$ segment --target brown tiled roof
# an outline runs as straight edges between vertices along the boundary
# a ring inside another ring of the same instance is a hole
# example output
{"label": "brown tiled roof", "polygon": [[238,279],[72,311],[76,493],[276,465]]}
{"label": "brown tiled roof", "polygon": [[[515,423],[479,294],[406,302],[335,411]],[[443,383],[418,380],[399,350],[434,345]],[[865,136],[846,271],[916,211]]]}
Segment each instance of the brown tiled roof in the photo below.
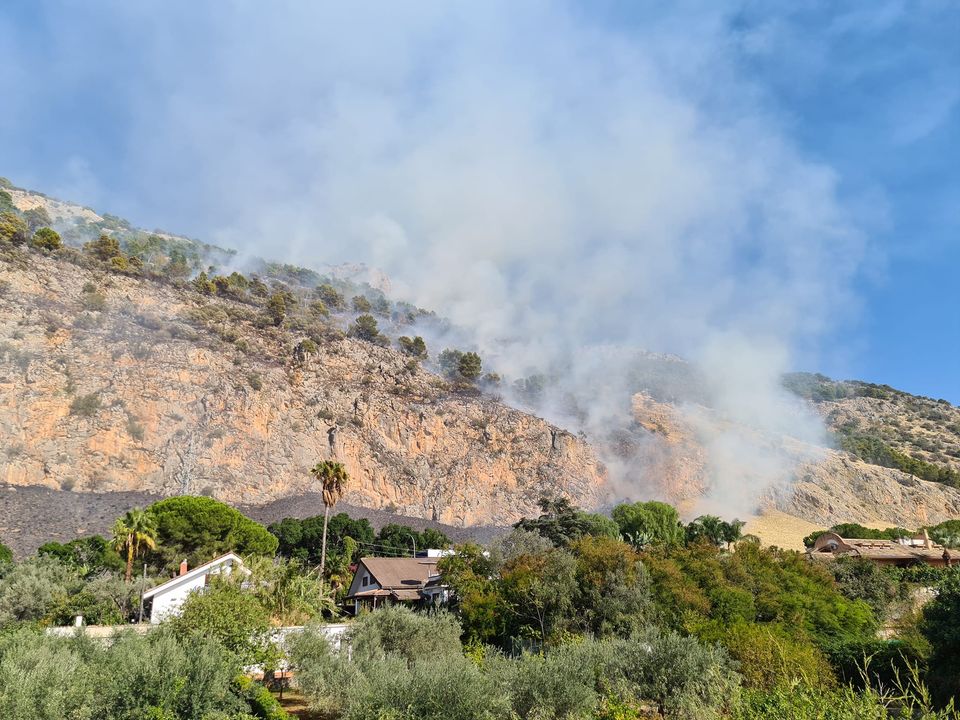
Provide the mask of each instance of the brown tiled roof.
{"label": "brown tiled roof", "polygon": [[[367,557],[361,559],[360,563],[365,566],[375,581],[385,590],[389,590],[399,599],[419,599],[419,592],[431,576],[436,574],[436,569],[438,558],[397,558]],[[356,592],[352,597],[362,597],[371,591]]]}

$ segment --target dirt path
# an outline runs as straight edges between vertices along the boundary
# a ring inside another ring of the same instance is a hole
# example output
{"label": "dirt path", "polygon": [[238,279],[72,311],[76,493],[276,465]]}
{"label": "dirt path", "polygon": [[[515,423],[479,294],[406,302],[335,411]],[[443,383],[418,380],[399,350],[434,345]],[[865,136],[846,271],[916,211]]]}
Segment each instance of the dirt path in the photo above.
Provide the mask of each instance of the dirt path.
{"label": "dirt path", "polygon": [[321,714],[310,711],[302,694],[297,689],[284,689],[283,696],[282,700],[276,692],[272,693],[279,701],[284,710],[292,716],[301,720],[325,720],[325,716]]}

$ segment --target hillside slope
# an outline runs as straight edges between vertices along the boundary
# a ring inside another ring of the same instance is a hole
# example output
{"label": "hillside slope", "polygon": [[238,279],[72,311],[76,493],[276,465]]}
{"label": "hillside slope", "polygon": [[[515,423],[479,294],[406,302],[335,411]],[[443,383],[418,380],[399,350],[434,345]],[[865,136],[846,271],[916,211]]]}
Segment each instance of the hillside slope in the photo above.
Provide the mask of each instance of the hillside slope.
{"label": "hillside slope", "polygon": [[[499,401],[497,378],[465,378],[432,372],[439,348],[397,347],[397,337],[431,327],[444,337],[443,321],[433,313],[388,298],[389,278],[363,265],[325,267],[323,276],[310,269],[257,260],[229,275],[210,266],[233,269],[234,252],[160,230],[145,232],[116,217],[7,185],[0,198],[25,220],[53,225],[67,245],[50,253],[0,240],[0,483],[62,490],[79,505],[85,492],[204,493],[238,504],[267,503],[316,490],[307,469],[322,458],[344,461],[353,478],[346,503],[460,526],[505,524],[535,512],[539,496],[564,494],[583,507],[600,509],[620,499],[662,499],[677,504],[686,515],[769,511],[797,519],[796,528],[847,521],[912,527],[960,515],[960,410],[945,402],[911,396],[888,387],[802,374],[786,377],[786,386],[811,404],[834,435],[821,447],[732,422],[710,407],[710,394],[697,368],[676,357],[641,352],[621,385],[633,389],[632,412],[587,436],[577,431],[576,415],[589,416],[588,407],[578,407],[566,429]],[[717,435],[763,453],[745,451],[723,459],[738,485],[717,493],[711,476]],[[764,538],[767,524],[751,525]],[[357,328],[364,315],[374,327]],[[577,402],[593,401],[590,389]],[[117,242],[96,245],[104,235]]]}
{"label": "hillside slope", "polygon": [[[927,481],[900,470],[871,463],[840,449],[807,445],[789,437],[779,436],[744,427],[740,432],[759,435],[784,458],[779,465],[784,474],[766,474],[770,470],[751,467],[751,457],[745,457],[740,471],[745,487],[765,487],[756,503],[756,512],[775,511],[824,527],[841,522],[857,522],[867,525],[915,527],[960,517],[960,490],[944,483]],[[706,449],[702,436],[703,426],[694,426],[676,406],[656,400],[644,393],[634,396],[634,412],[637,423],[651,434],[647,453],[647,474],[654,483],[653,496],[670,498],[691,514],[722,509],[729,498],[712,497]],[[760,522],[749,528],[764,539],[783,541],[777,526]],[[797,546],[804,533],[788,538],[790,546]]]}
{"label": "hillside slope", "polygon": [[250,304],[200,294],[190,288],[103,270],[96,262],[77,263],[7,246],[0,262],[0,409],[0,479],[10,484],[93,491],[124,490],[203,493],[234,502],[262,502],[314,490],[308,470],[318,459],[335,458],[344,462],[354,479],[345,500],[458,525],[505,522],[533,512],[539,495],[563,493],[584,506],[598,506],[605,497],[605,470],[585,441],[468,389],[457,388],[396,351],[344,335],[328,324],[317,327],[311,352],[293,352],[305,334],[265,323],[260,310]]}

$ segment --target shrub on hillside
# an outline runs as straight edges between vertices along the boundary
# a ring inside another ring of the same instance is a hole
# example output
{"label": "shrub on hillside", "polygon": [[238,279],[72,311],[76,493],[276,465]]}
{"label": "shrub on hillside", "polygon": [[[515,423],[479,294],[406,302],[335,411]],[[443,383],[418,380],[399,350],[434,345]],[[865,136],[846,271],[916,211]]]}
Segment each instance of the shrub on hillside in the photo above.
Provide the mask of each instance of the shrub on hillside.
{"label": "shrub on hillside", "polygon": [[48,227],[41,227],[34,232],[29,244],[34,248],[50,251],[60,249],[63,245],[60,235],[54,230]]}
{"label": "shrub on hillside", "polygon": [[69,411],[71,415],[88,418],[94,416],[99,410],[101,406],[101,399],[99,393],[91,393],[89,394],[75,397],[70,405]]}
{"label": "shrub on hillside", "polygon": [[42,227],[52,225],[52,219],[44,206],[38,206],[24,211],[23,217],[31,233]]}
{"label": "shrub on hillside", "polygon": [[377,321],[372,315],[364,314],[357,317],[351,326],[349,332],[350,336],[363,340],[381,345],[386,345],[390,342],[380,333]]}
{"label": "shrub on hillside", "polygon": [[426,359],[428,355],[425,342],[421,336],[416,336],[412,338],[405,336],[398,337],[398,344],[402,352],[412,357],[419,359]]}
{"label": "shrub on hillside", "polygon": [[30,235],[29,229],[27,224],[20,215],[15,212],[9,211],[4,212],[0,212],[0,241],[6,242],[15,245],[21,245],[27,242]]}
{"label": "shrub on hillside", "polygon": [[119,242],[116,238],[106,234],[101,234],[97,239],[89,242],[84,245],[84,250],[95,258],[104,262],[108,262],[117,257],[122,257],[122,254]]}
{"label": "shrub on hillside", "polygon": [[324,303],[326,307],[335,310],[341,310],[345,308],[345,301],[343,295],[339,292],[330,284],[321,284],[314,289],[314,296]]}

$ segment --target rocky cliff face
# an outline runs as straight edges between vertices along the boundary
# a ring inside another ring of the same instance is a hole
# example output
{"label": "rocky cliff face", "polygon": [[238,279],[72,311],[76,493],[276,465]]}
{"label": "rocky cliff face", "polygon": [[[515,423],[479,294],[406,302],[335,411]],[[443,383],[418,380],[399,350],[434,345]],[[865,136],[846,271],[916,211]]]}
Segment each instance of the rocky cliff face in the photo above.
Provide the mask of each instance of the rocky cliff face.
{"label": "rocky cliff face", "polygon": [[606,471],[587,442],[539,419],[465,389],[458,389],[395,351],[331,331],[314,352],[293,353],[297,332],[264,325],[256,310],[244,303],[202,296],[192,290],[66,262],[33,251],[5,249],[0,268],[0,481],[86,491],[139,490],[166,493],[203,493],[236,503],[262,502],[315,489],[307,469],[320,459],[342,460],[353,479],[346,501],[458,525],[509,522],[535,511],[539,495],[563,493],[582,506],[598,506],[606,496]]}
{"label": "rocky cliff face", "polygon": [[[867,525],[900,526],[912,528],[960,517],[960,490],[938,483],[925,481],[895,469],[868,464],[847,453],[831,449],[806,445],[791,438],[779,436],[769,440],[784,456],[784,475],[764,478],[765,491],[757,504],[758,512],[773,509],[825,527],[842,522],[859,522]],[[633,404],[636,420],[650,435],[648,456],[652,463],[649,474],[658,484],[655,494],[669,498],[690,513],[711,508],[702,504],[702,498],[709,497],[711,486],[704,444],[697,428],[674,406],[657,401],[644,394],[637,394]]]}
{"label": "rocky cliff face", "polygon": [[[121,219],[9,186],[10,201],[22,212],[41,210],[73,246],[48,254],[0,242],[0,483],[73,491],[58,498],[93,492],[205,493],[238,505],[299,497],[316,489],[307,469],[322,458],[343,461],[353,478],[346,503],[457,525],[503,525],[535,512],[539,496],[562,494],[586,508],[604,507],[616,499],[660,499],[675,503],[689,517],[705,511],[740,515],[748,506],[797,521],[797,532],[845,521],[912,527],[960,516],[960,491],[758,428],[735,427],[711,408],[697,369],[678,358],[643,353],[623,385],[639,389],[621,427],[600,429],[588,440],[424,369],[421,362],[390,348],[346,336],[342,329],[358,314],[356,301],[318,307],[315,285],[328,281],[310,269],[261,262],[258,294],[245,278],[205,292],[184,279],[213,263],[231,263],[232,252],[166,233],[140,231]],[[799,374],[787,382],[821,414],[827,427],[846,437],[863,438],[939,466],[960,470],[960,410],[943,401],[914,397],[887,387]],[[385,298],[390,280],[364,265],[325,267],[326,278],[367,294],[367,304],[396,337],[431,313]],[[74,249],[105,231],[117,238],[123,250],[143,260],[143,268],[114,266]],[[711,441],[726,433],[763,452],[727,452],[726,469],[743,495],[719,497],[711,473],[724,450]],[[267,294],[288,293],[285,318],[270,317]],[[178,252],[185,267],[177,274],[168,272]]]}

